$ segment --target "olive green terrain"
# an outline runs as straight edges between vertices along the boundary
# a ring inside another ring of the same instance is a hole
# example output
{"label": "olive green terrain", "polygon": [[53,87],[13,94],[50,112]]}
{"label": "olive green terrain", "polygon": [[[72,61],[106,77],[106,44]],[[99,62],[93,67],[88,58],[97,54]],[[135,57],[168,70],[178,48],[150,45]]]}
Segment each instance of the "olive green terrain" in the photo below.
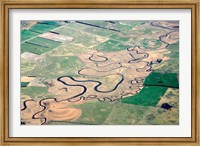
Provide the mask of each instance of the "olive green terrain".
{"label": "olive green terrain", "polygon": [[[21,30],[21,57],[21,77],[33,77],[35,80],[28,82],[21,82],[21,93],[22,97],[27,96],[32,99],[39,101],[46,98],[56,98],[56,93],[49,92],[51,86],[44,83],[48,81],[57,81],[58,77],[65,76],[70,76],[87,80],[93,79],[100,80],[102,78],[84,76],[77,73],[81,69],[90,67],[90,64],[81,60],[79,55],[83,53],[87,54],[94,52],[110,53],[124,51],[131,47],[139,46],[144,50],[156,51],[164,43],[154,34],[159,33],[161,36],[170,30],[157,27],[149,26],[149,21],[115,21],[111,22],[96,20],[83,20],[82,22],[90,25],[81,24],[76,21],[71,21],[67,22],[63,21],[39,21],[28,29]],[[82,114],[77,119],[70,121],[50,121],[45,124],[52,125],[175,125],[179,124],[179,42],[167,45],[167,49],[170,53],[163,55],[169,59],[167,59],[159,64],[153,64],[152,69],[147,77],[145,76],[142,87],[137,94],[129,94],[114,101],[104,100],[106,101],[93,100],[89,100],[82,103],[70,104],[69,107],[81,109]],[[73,37],[73,40],[68,42],[60,42],[39,37],[39,35],[51,31],[66,36]],[[165,102],[172,106],[169,110],[161,107]],[[89,26],[93,24],[97,26]]]}

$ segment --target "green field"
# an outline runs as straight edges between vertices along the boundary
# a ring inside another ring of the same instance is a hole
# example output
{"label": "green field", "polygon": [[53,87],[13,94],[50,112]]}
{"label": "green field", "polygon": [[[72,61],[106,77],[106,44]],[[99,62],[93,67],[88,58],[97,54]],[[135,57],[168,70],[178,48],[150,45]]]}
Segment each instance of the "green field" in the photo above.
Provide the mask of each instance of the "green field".
{"label": "green field", "polygon": [[38,35],[38,33],[33,32],[29,30],[22,30],[21,33],[21,42],[25,41],[25,40],[29,39]]}
{"label": "green field", "polygon": [[28,52],[33,53],[39,55],[40,55],[54,48],[59,46],[60,45],[62,44],[59,42],[54,41],[38,37],[36,38],[34,38],[30,40],[27,42],[21,44],[21,53]]}
{"label": "green field", "polygon": [[78,120],[75,121],[78,123],[82,123],[101,124],[115,124],[117,125],[134,124],[132,123],[134,119],[136,119],[138,120],[134,122],[137,122],[144,117],[145,117],[147,112],[150,107],[145,107],[129,104],[125,104],[118,101],[112,103],[108,102],[101,102],[95,101],[93,102],[88,102],[84,104],[75,107],[81,108],[83,113],[81,116]]}
{"label": "green field", "polygon": [[[117,33],[114,31],[110,30],[96,27],[87,25],[86,24],[82,24],[78,23],[79,25],[83,25],[85,27],[84,31],[86,32],[90,32],[89,33],[98,35],[102,36],[107,37],[113,34],[113,33]],[[110,27],[107,27],[107,23],[104,21],[82,21],[84,20],[80,21],[83,22],[95,25],[104,27],[108,28]]]}
{"label": "green field", "polygon": [[[108,23],[104,22],[106,21],[93,20],[92,21],[90,20],[81,20],[81,22],[82,22],[95,25],[99,26],[106,27]],[[93,26],[88,26],[91,27]]]}
{"label": "green field", "polygon": [[140,21],[133,21],[135,22],[131,21],[133,22],[127,21],[124,22],[122,21],[118,22],[116,22],[115,25],[115,29],[119,30],[123,33],[127,33],[133,29],[134,28],[145,23],[146,22]]}
{"label": "green field", "polygon": [[28,42],[34,43],[40,45],[42,45],[48,47],[52,49],[59,46],[60,44],[61,46],[61,42],[59,42],[51,40],[46,39],[44,38],[38,37],[33,39],[32,39],[29,41]]}
{"label": "green field", "polygon": [[109,37],[112,39],[118,40],[123,42],[127,42],[130,38],[126,37],[123,37],[118,34],[114,34]]}
{"label": "green field", "polygon": [[116,102],[115,106],[114,106],[112,111],[104,123],[104,124],[109,125],[134,125],[137,123],[143,124],[147,121],[149,122],[154,119],[151,118],[150,120],[150,115],[157,114],[158,110],[164,111],[163,110],[155,107],[147,106],[140,106],[131,104],[127,104],[120,102]]}
{"label": "green field", "polygon": [[[83,20],[37,21],[21,21],[21,45],[20,74],[22,78],[20,91],[21,95],[21,105],[28,105],[25,109],[21,111],[22,125],[93,125],[175,125],[179,124],[179,46],[178,38],[179,31],[177,22],[163,21],[154,22],[156,21],[116,20],[87,20]],[[55,35],[60,35],[60,39],[64,39],[72,36],[72,40],[62,42],[50,40]],[[34,104],[26,104],[25,102],[30,99],[34,99]],[[69,114],[69,119],[63,117],[63,111]],[[41,38],[49,32],[49,39]],[[37,113],[38,121],[32,118],[35,113]],[[59,81],[60,76],[66,83]],[[152,24],[158,23],[160,27]],[[70,76],[76,80],[68,78]],[[70,114],[74,115],[70,119]],[[165,43],[159,39],[165,40]],[[75,98],[71,100],[72,95]],[[149,66],[152,70],[148,70]],[[173,27],[173,34],[171,29]]]}
{"label": "green field", "polygon": [[111,39],[107,41],[102,43],[94,48],[97,50],[99,50],[105,52],[114,52],[124,50],[125,50],[130,46],[124,45],[121,43],[120,43],[117,41]]}
{"label": "green field", "polygon": [[[158,109],[151,109],[153,108],[151,107],[147,107],[139,106],[131,104],[125,104],[119,101],[113,102],[103,102],[93,101],[89,101],[89,102],[79,105],[73,106],[82,110],[82,114],[76,121],[72,122],[57,122],[53,121],[48,124],[56,124],[72,125],[76,124],[93,125],[104,125],[102,124],[111,125],[119,125],[134,124],[134,122],[138,123],[141,120],[147,116],[152,112],[152,113],[156,113]],[[143,121],[141,121],[141,125]]]}
{"label": "green field", "polygon": [[[160,47],[162,43],[158,40],[150,39],[143,39],[140,43],[143,48],[148,49],[156,49]],[[152,45],[151,47],[150,42],[154,43],[153,47]]]}
{"label": "green field", "polygon": [[170,111],[165,110],[158,107],[146,106],[140,106],[132,104],[127,104],[123,103],[120,101],[116,101],[112,103],[106,102],[100,102],[90,101],[92,102],[88,102],[81,105],[71,106],[73,107],[80,108],[82,111],[82,115],[75,121],[52,121],[47,124],[50,125],[101,125],[136,125],[134,124],[141,125],[151,124],[154,125],[161,124],[165,125],[178,124],[178,114],[177,112],[173,113],[174,117],[165,118],[166,114],[170,114]]}
{"label": "green field", "polygon": [[145,28],[133,31],[134,34],[137,35],[144,35],[148,34],[151,35],[152,33],[152,29],[151,29],[144,27]]}
{"label": "green field", "polygon": [[114,105],[114,103],[104,102],[95,101],[91,102],[88,102],[81,105],[75,106],[81,109],[82,110],[82,114],[81,117],[77,120],[76,121],[76,122],[81,123],[99,124],[105,123],[104,122],[107,118],[111,112]]}
{"label": "green field", "polygon": [[164,95],[167,90],[167,87],[151,86],[144,86],[143,88],[138,94],[131,96],[121,99],[123,103],[133,104],[137,105],[146,106],[156,106],[160,99],[160,97]]}
{"label": "green field", "polygon": [[171,53],[170,54],[166,54],[166,56],[171,57],[169,58],[171,59],[166,61],[166,65],[156,70],[163,73],[169,73],[174,72],[172,73],[177,73],[178,76],[179,70],[179,42],[178,42],[174,44],[170,44],[167,48]]}
{"label": "green field", "polygon": [[63,29],[62,27],[62,29],[58,29],[55,31],[63,35],[70,36],[74,38],[73,41],[68,44],[79,45],[80,45],[84,47],[88,47],[87,48],[94,45],[98,45],[100,42],[97,41],[95,35],[93,35],[89,33],[82,31],[72,29],[68,28]]}
{"label": "green field", "polygon": [[73,29],[82,30],[82,31],[87,28],[89,27],[86,25],[84,25],[79,23],[73,22],[68,23],[66,26],[72,28]]}
{"label": "green field", "polygon": [[178,88],[179,86],[178,80],[177,78],[177,74],[175,73],[160,73],[152,72],[149,76],[145,78],[144,85],[147,86],[161,86],[173,88]]}
{"label": "green field", "polygon": [[75,37],[80,36],[81,32],[80,34],[80,31],[72,29],[65,27],[61,28],[59,28],[54,32],[58,32],[60,34],[72,37],[77,38]]}
{"label": "green field", "polygon": [[44,21],[41,23],[48,23],[46,24],[42,24],[38,23],[32,26],[31,29],[31,30],[39,33],[43,33],[51,30],[57,27],[61,26],[58,22],[54,21]]}
{"label": "green field", "polygon": [[23,75],[27,76],[32,69],[33,71],[34,67],[38,64],[35,62],[30,60],[22,59],[21,60],[21,75]]}
{"label": "green field", "polygon": [[112,34],[116,32],[109,30],[95,27],[90,26],[85,29],[83,30],[92,34],[95,34],[101,36],[108,37],[112,35]]}
{"label": "green field", "polygon": [[48,88],[46,87],[40,87],[36,86],[38,87],[32,86],[27,87],[21,88],[22,95],[28,95],[32,97],[33,98],[41,96],[43,96],[48,93]]}
{"label": "green field", "polygon": [[21,87],[27,87],[27,85],[31,82],[21,82]]}
{"label": "green field", "polygon": [[152,124],[178,124],[178,119],[177,121],[178,114],[174,112],[174,117],[167,118],[163,118],[166,116],[166,110],[158,107],[146,106],[140,106],[132,104],[126,104],[119,101],[113,102],[115,103],[104,102],[100,102],[90,101],[92,102],[88,102],[81,105],[71,106],[73,107],[80,108],[82,111],[82,115],[75,121],[52,121],[47,124],[50,125],[100,125],[135,125],[137,122],[137,125]]}
{"label": "green field", "polygon": [[144,86],[141,91],[137,94],[132,96],[121,99],[122,102],[125,103],[138,105],[147,106],[156,106],[160,99],[160,97],[164,95],[168,88],[178,88],[179,86],[177,75],[176,73],[164,73],[166,74],[160,73],[152,72],[149,76],[145,78],[145,80],[143,84]]}
{"label": "green field", "polygon": [[28,52],[33,53],[39,55],[43,54],[43,53],[48,51],[52,49],[51,48],[43,46],[39,46],[34,44],[30,44],[25,42],[26,43],[21,44],[21,54],[25,52]]}
{"label": "green field", "polygon": [[88,48],[77,46],[76,46],[72,44],[66,44],[68,45],[63,46],[65,45],[62,45],[48,52],[47,54],[51,56],[74,56],[79,55],[79,54],[88,50]]}
{"label": "green field", "polygon": [[122,32],[117,32],[110,30],[105,29],[91,26],[87,25],[74,22],[72,22],[68,24],[67,25],[67,26],[78,29],[82,30],[95,34],[102,36],[109,36],[113,34],[124,33],[126,33],[131,30],[131,29],[136,27],[144,23],[145,22],[134,21],[136,22],[131,22],[131,23],[127,21],[126,23],[122,22],[124,23],[115,22],[115,24],[113,24],[103,21],[95,20],[97,21],[93,20],[94,21],[87,20],[83,20],[80,22],[83,22],[95,25],[100,26],[107,28],[112,28],[120,31]]}
{"label": "green field", "polygon": [[32,39],[31,38],[36,36],[42,33],[48,32],[49,31],[57,27],[61,26],[62,25],[57,22],[53,21],[44,21],[41,23],[45,23],[46,24],[42,24],[38,23],[32,26],[30,30],[26,30],[26,29],[21,31],[21,42],[22,42],[28,39]]}
{"label": "green field", "polygon": [[48,75],[49,78],[58,78],[60,76],[67,75],[71,75],[75,76],[78,75],[78,69],[82,67],[83,65],[76,56],[62,56],[64,57],[56,56],[51,56],[47,58],[44,61],[39,63],[29,74],[29,75],[33,75],[38,77],[42,77]]}

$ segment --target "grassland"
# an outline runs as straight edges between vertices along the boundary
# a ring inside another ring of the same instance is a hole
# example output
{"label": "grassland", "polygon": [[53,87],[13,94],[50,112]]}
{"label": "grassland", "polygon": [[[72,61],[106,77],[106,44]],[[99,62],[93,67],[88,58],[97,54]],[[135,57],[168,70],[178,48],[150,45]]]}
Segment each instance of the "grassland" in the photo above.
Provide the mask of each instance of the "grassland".
{"label": "grassland", "polygon": [[[162,43],[158,40],[150,39],[143,39],[140,43],[143,48],[148,49],[156,49],[160,47]],[[154,44],[152,45],[150,45],[150,42]]]}
{"label": "grassland", "polygon": [[[77,120],[73,121],[63,121],[57,122],[59,121],[53,121],[47,124],[50,125],[102,125],[144,125],[148,124],[155,125],[159,124],[168,125],[178,124],[178,114],[176,110],[172,111],[174,110],[169,111],[164,109],[162,109],[157,106],[142,106],[131,104],[122,103],[121,101],[116,101],[111,103],[107,102],[98,102],[92,101],[79,105],[77,105],[71,106],[82,109],[82,115]],[[168,118],[166,118],[166,115],[168,115]]]}
{"label": "grassland", "polygon": [[[124,45],[123,42],[128,42],[129,40],[129,38],[128,37],[124,37],[125,35],[124,33],[122,34],[118,32],[110,31],[112,30],[107,30],[95,27],[89,26],[82,24],[74,22],[67,24],[65,28],[55,30],[57,31],[55,32],[61,33],[59,34],[70,36],[74,38],[74,39],[70,44],[76,45],[84,47],[90,47],[88,48],[94,47],[94,49],[95,49],[107,52],[114,51],[119,51],[125,49],[123,48],[127,48],[127,45]],[[82,21],[85,22],[97,25],[104,24],[103,26],[104,28],[107,24],[106,22],[100,21],[102,22],[96,21],[98,22]],[[97,38],[98,36],[102,36],[105,39],[111,39],[105,42],[99,42]]]}
{"label": "grassland", "polygon": [[[156,122],[155,118],[157,117],[155,116],[162,112],[165,112],[165,110],[156,107],[146,106],[140,106],[131,104],[127,104],[120,102],[116,102],[115,106],[114,106],[112,111],[104,123],[104,124],[109,125],[137,125],[150,124],[155,124]],[[161,121],[162,124],[169,123],[167,120],[169,120],[168,118],[165,122]]]}
{"label": "grassland", "polygon": [[89,27],[83,30],[92,34],[100,35],[101,36],[108,37],[112,35],[113,33],[113,31],[108,30],[94,27]]}
{"label": "grassland", "polygon": [[[89,102],[79,105],[75,105],[76,108],[80,108],[82,111],[82,115],[76,121],[70,122],[50,122],[49,125],[57,123],[55,124],[73,125],[77,124],[92,125],[104,125],[102,124],[109,125],[126,125],[138,123],[139,121],[147,116],[152,112],[152,113],[156,113],[157,109],[149,107],[146,107],[129,104],[125,104],[119,101],[113,102],[114,103],[107,102],[89,101]],[[141,123],[143,122],[145,121],[141,121]],[[152,109],[151,110],[151,111],[148,110]]]}
{"label": "grassland", "polygon": [[39,55],[43,54],[43,53],[48,51],[52,49],[51,48],[43,46],[39,46],[34,44],[27,43],[23,43],[22,45],[21,43],[21,54],[25,52],[28,52],[33,53]]}
{"label": "grassland", "polygon": [[21,42],[25,41],[25,40],[29,39],[38,35],[38,33],[33,32],[29,30],[22,30],[21,33]]}
{"label": "grassland", "polygon": [[151,34],[152,33],[152,29],[150,29],[145,27],[142,29],[136,30],[133,32],[137,35],[142,35]]}
{"label": "grassland", "polygon": [[[144,23],[145,22],[134,21],[136,22],[131,22],[131,23],[128,21],[125,22],[113,21],[114,22],[113,24],[105,21],[96,21],[82,20],[81,22],[89,23],[90,24],[99,26],[107,28],[111,28],[117,30],[119,30],[121,32],[126,33],[136,27]],[[67,24],[68,27],[74,28],[98,35],[107,37],[113,35],[113,34],[117,34],[119,33],[111,30],[105,29],[103,29],[99,28],[82,24],[74,22]]]}
{"label": "grassland", "polygon": [[136,21],[132,22],[126,21],[121,21],[116,23],[115,24],[115,29],[119,30],[124,33],[127,33],[133,29],[139,26],[140,25],[141,25],[145,23],[144,21]]}
{"label": "grassland", "polygon": [[76,77],[78,69],[82,67],[82,63],[80,62],[76,56],[70,56],[64,57],[66,56],[61,57],[57,56],[52,56],[47,58],[33,69],[30,73],[30,75],[38,76],[39,77],[43,77],[47,75],[48,75],[48,78],[56,78],[63,75],[75,75]]}
{"label": "grassland", "polygon": [[48,51],[53,49],[54,48],[59,46],[60,44],[61,46],[61,43],[54,41],[48,40],[43,38],[37,37],[38,38],[34,38],[30,40],[27,42],[21,44],[21,53],[28,52],[33,53],[39,55],[40,55]]}
{"label": "grassland", "polygon": [[66,29],[61,28],[63,29],[58,29],[55,31],[63,35],[69,36],[74,38],[72,42],[69,43],[77,46],[85,47],[89,48],[95,46],[93,45],[97,45],[101,43],[102,42],[97,41],[95,36],[89,33],[82,31],[73,29],[66,27],[64,28]]}
{"label": "grassland", "polygon": [[74,22],[71,22],[66,25],[66,26],[70,28],[84,31],[84,30],[88,28],[88,26],[78,23]]}
{"label": "grassland", "polygon": [[27,87],[21,88],[22,95],[28,95],[32,98],[37,98],[41,96],[41,97],[47,94],[48,92],[48,88],[46,87],[41,87],[33,86],[29,86],[31,87]]}
{"label": "grassland", "polygon": [[147,86],[162,86],[174,88],[178,88],[179,86],[178,80],[177,78],[177,74],[175,73],[164,73],[152,72],[149,76],[145,78],[144,85]]}
{"label": "grassland", "polygon": [[178,88],[179,86],[177,75],[176,73],[164,73],[166,74],[160,73],[152,72],[149,76],[145,78],[145,80],[143,84],[144,86],[141,91],[137,94],[129,97],[123,98],[122,101],[123,103],[127,103],[132,104],[146,106],[156,106],[160,99],[160,97],[164,95],[168,88]]}
{"label": "grassland", "polygon": [[144,86],[143,88],[138,94],[131,96],[121,99],[123,103],[133,104],[143,106],[156,106],[160,99],[160,97],[164,95],[167,89],[167,87],[151,86]]}
{"label": "grassland", "polygon": [[21,60],[21,75],[26,76],[36,67],[37,63],[33,61],[22,59]]}
{"label": "grassland", "polygon": [[38,38],[31,39],[29,42],[41,45],[45,46],[52,49],[59,46],[61,43],[56,41],[45,39],[46,38],[36,37]]}
{"label": "grassland", "polygon": [[[106,21],[93,20],[92,21],[88,20],[82,20],[81,22],[87,23],[90,24],[99,26],[106,27],[108,23],[104,22]],[[88,26],[91,27],[93,26]]]}
{"label": "grassland", "polygon": [[157,69],[158,72],[167,73],[177,73],[178,76],[179,72],[179,51],[178,47],[179,49],[179,42],[176,42],[178,43],[168,45],[167,49],[171,52],[170,54],[166,54],[167,57],[170,57],[170,60],[166,61],[166,65],[162,67]]}
{"label": "grassland", "polygon": [[120,40],[118,41],[125,42],[129,42],[127,41],[131,38],[125,37],[123,37],[118,34],[114,34],[110,36],[111,39]]}
{"label": "grassland", "polygon": [[104,123],[104,122],[111,112],[114,105],[114,103],[104,102],[100,102],[97,101],[93,102],[88,102],[84,104],[77,106],[75,106],[82,109],[82,113],[81,117],[77,120],[76,121],[76,122],[81,123],[87,123],[96,124],[100,124]]}
{"label": "grassland", "polygon": [[118,51],[125,50],[130,46],[126,45],[125,45],[121,43],[120,43],[117,41],[111,39],[107,41],[103,43],[102,43],[94,48],[97,50],[99,50],[105,52],[114,52]]}
{"label": "grassland", "polygon": [[31,29],[31,30],[39,33],[43,33],[51,30],[57,27],[61,26],[58,22],[54,21],[43,21],[42,23],[38,23],[32,26]]}
{"label": "grassland", "polygon": [[50,51],[45,54],[47,54],[51,56],[76,56],[83,52],[87,51],[88,49],[88,48],[77,46],[76,46],[72,44],[66,44],[68,45],[63,45],[56,47],[58,48],[53,49]]}
{"label": "grassland", "polygon": [[[45,98],[52,97],[58,99],[65,99],[72,94],[76,95],[80,92],[78,88],[65,86],[58,82],[57,78],[61,76],[71,76],[75,79],[79,80],[93,80],[96,82],[77,82],[66,79],[67,82],[81,85],[86,87],[87,89],[83,96],[94,95],[98,98],[108,97],[105,101],[100,101],[96,99],[86,100],[82,99],[78,102],[78,97],[74,99],[74,102],[62,101],[59,103],[71,108],[77,108],[81,111],[82,115],[76,119],[71,121],[63,120],[57,121],[50,118],[50,122],[48,124],[48,115],[46,124],[53,125],[121,125],[168,124],[179,124],[178,113],[179,104],[178,100],[179,96],[178,89],[179,88],[178,77],[179,41],[175,44],[170,45],[166,48],[159,40],[159,36],[162,36],[172,30],[163,29],[151,26],[149,22],[141,21],[86,21],[80,21],[88,23],[99,26],[93,26],[72,21],[65,22],[51,21],[34,22],[36,24],[21,31],[21,51],[22,55],[21,62],[21,75],[25,77],[33,76],[34,80],[21,82],[21,93],[24,98],[33,98],[38,102]],[[47,32],[52,31],[61,35],[73,37],[73,41],[60,43],[36,36]],[[146,52],[149,56],[143,60],[154,62],[158,57],[162,59],[161,63],[152,65],[152,68],[159,67],[150,74],[145,69],[146,65],[141,59],[141,62],[128,63],[131,59],[143,56]],[[97,85],[97,81],[102,82],[98,89],[104,91],[106,91],[114,88],[121,78],[118,78],[118,74],[122,74],[124,79],[114,91],[102,93],[93,89]],[[142,83],[135,83],[134,79],[138,78],[145,78],[142,89],[138,94],[135,94],[136,87],[135,84],[142,86]],[[141,47],[138,54],[133,51],[127,50],[130,44]],[[163,103],[167,103],[173,106],[169,111],[161,107]],[[77,74],[79,70],[85,70],[84,75]],[[46,107],[56,105],[57,103],[50,102]],[[145,68],[140,72],[136,72],[136,68]],[[56,116],[62,116],[60,110]],[[30,105],[26,110],[32,110]],[[172,39],[178,36],[173,34]],[[45,115],[46,110],[40,115]],[[100,56],[104,56],[108,59],[103,58]],[[30,118],[28,121],[34,120]],[[104,28],[97,28],[100,26]]]}

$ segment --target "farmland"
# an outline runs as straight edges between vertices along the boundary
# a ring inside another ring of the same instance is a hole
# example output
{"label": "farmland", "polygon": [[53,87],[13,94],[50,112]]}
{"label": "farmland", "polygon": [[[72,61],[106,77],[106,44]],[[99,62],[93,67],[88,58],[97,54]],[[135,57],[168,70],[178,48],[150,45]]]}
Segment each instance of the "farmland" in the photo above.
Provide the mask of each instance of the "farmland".
{"label": "farmland", "polygon": [[21,125],[179,125],[179,26],[178,21],[135,21],[121,20],[117,21],[113,20],[65,20],[61,21],[21,21]]}

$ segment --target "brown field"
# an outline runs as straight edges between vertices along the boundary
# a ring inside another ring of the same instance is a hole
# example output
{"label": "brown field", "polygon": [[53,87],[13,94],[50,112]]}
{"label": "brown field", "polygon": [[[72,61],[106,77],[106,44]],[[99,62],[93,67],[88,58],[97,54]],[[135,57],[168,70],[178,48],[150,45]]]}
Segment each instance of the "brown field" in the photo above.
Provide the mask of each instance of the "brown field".
{"label": "brown field", "polygon": [[52,40],[54,41],[63,42],[69,42],[73,40],[73,37],[66,36],[64,35],[56,34],[48,32],[46,33],[42,33],[44,34],[39,35],[39,37]]}

